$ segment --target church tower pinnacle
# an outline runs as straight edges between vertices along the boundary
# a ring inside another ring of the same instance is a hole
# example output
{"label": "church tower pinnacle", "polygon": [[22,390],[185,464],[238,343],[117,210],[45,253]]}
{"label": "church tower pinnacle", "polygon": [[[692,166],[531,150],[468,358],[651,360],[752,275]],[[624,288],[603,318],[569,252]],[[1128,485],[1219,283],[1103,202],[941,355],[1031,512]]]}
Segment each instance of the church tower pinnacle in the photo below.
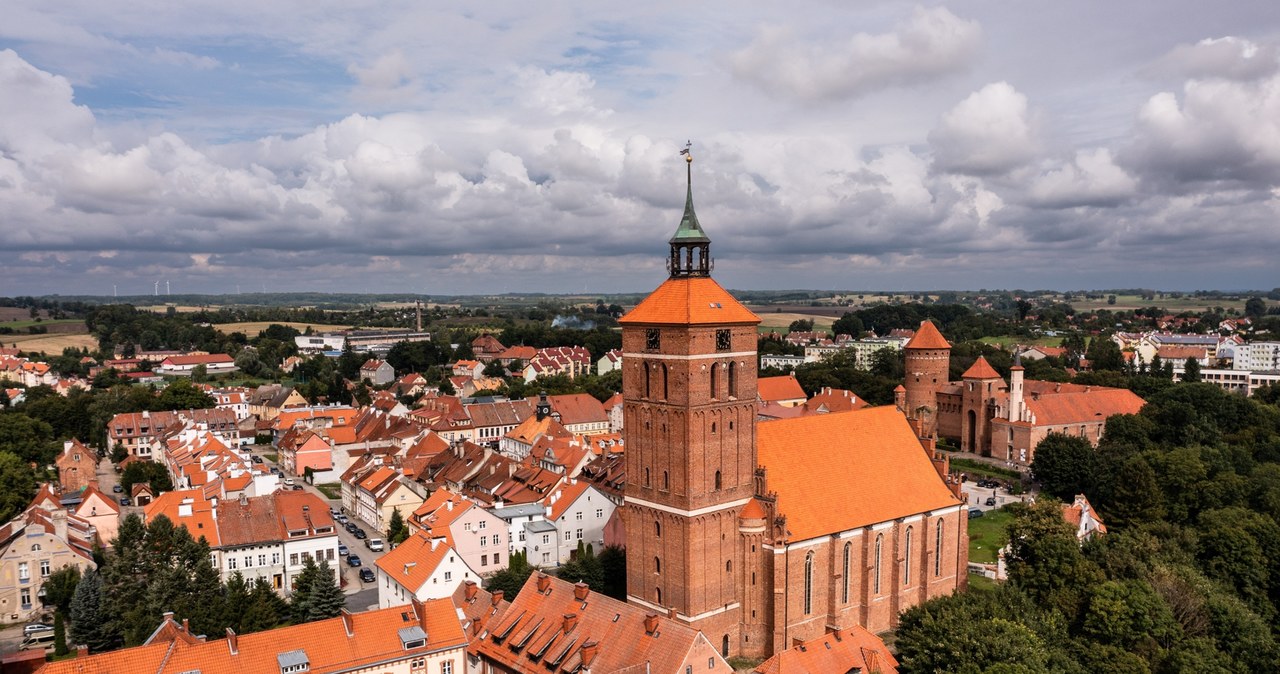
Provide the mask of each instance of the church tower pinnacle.
{"label": "church tower pinnacle", "polygon": [[710,240],[700,225],[693,205],[691,171],[693,157],[690,151],[691,142],[680,153],[685,157],[687,172],[687,189],[686,202],[683,215],[677,230],[670,240],[670,256],[668,266],[671,278],[694,277],[709,277],[713,265],[710,256]]}

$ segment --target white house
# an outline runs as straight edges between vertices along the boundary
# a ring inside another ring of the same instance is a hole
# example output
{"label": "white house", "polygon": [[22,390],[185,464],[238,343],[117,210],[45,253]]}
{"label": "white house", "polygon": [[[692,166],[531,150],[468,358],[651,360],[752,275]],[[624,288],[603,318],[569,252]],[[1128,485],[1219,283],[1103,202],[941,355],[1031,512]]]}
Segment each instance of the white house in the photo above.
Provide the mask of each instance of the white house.
{"label": "white house", "polygon": [[384,608],[409,604],[415,600],[420,601],[450,597],[464,580],[479,582],[479,576],[448,543],[444,537],[431,537],[420,533],[411,537],[376,561],[379,608]]}

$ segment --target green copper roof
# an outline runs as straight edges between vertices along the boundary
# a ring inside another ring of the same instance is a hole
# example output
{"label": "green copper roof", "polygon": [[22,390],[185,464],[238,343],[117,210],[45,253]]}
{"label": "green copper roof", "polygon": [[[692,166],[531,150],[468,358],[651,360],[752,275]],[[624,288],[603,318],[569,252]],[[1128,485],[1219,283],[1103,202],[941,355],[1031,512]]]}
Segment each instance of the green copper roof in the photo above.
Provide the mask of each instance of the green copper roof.
{"label": "green copper roof", "polygon": [[679,227],[668,243],[674,244],[681,243],[709,243],[710,241],[701,227],[694,210],[691,183],[691,164],[686,164],[689,172],[688,181],[688,188],[684,212]]}

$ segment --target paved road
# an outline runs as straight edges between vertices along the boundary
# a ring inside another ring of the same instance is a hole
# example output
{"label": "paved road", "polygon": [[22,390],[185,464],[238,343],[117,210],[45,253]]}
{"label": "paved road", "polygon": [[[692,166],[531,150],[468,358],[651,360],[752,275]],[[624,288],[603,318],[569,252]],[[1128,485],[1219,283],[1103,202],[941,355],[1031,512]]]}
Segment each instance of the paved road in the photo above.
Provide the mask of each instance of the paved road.
{"label": "paved road", "polygon": [[[373,567],[374,563],[386,552],[384,545],[384,552],[375,552],[368,549],[363,541],[357,539],[339,523],[338,528],[339,541],[347,546],[351,552],[359,557],[364,567]],[[366,583],[359,580],[359,568],[350,567],[345,557],[338,566],[343,578],[345,594],[354,595],[368,589],[376,590],[376,582]],[[335,510],[341,511],[341,499],[327,499],[324,493],[307,483],[301,476],[287,476],[293,477],[295,484],[303,486],[303,490],[314,494],[326,502]],[[385,538],[384,532],[375,532],[364,522],[357,522],[361,529],[365,530],[370,538]],[[262,457],[265,464],[269,467],[276,465],[262,455],[269,447],[251,446],[250,451]],[[377,604],[376,592],[369,603]]]}

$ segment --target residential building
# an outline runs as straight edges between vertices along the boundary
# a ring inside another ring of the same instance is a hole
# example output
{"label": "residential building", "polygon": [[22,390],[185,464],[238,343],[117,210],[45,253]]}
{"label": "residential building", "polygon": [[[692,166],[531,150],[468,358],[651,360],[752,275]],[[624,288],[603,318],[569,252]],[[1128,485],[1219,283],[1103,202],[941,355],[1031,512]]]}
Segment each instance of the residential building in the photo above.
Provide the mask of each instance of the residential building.
{"label": "residential building", "polygon": [[488,575],[506,568],[509,562],[510,546],[507,523],[500,517],[471,500],[447,489],[437,489],[421,506],[410,514],[404,515],[411,534],[422,533],[429,538],[445,537],[465,563],[479,575]]}
{"label": "residential building", "polygon": [[117,536],[120,519],[120,507],[115,499],[103,492],[97,487],[96,482],[88,484],[80,493],[80,502],[74,506],[74,514],[89,524],[95,533],[96,542],[103,547],[111,548],[111,541]]}
{"label": "residential building", "polygon": [[76,439],[65,441],[63,452],[56,458],[56,464],[61,491],[66,492],[79,491],[95,481],[98,458],[97,451],[88,448]]}
{"label": "residential building", "polygon": [[185,526],[194,538],[204,537],[209,543],[215,566],[224,582],[238,572],[250,583],[261,577],[281,594],[288,595],[308,560],[326,561],[338,580],[340,559],[337,553],[339,541],[334,522],[326,502],[314,494],[298,491],[278,491],[266,496],[252,497],[243,496],[228,500],[206,499],[200,490],[179,490],[161,494],[144,511],[148,522],[163,514],[177,526]]}
{"label": "residential building", "polygon": [[608,414],[603,406],[596,398],[586,393],[547,396],[547,400],[551,408],[551,415],[569,432],[576,435],[592,435],[610,432]]}
{"label": "residential building", "polygon": [[51,574],[66,566],[77,566],[82,572],[96,567],[90,551],[95,537],[89,524],[58,506],[56,497],[45,484],[30,507],[0,528],[0,616],[6,622],[25,621],[45,610],[43,584]]}
{"label": "residential building", "polygon": [[200,354],[198,355],[176,355],[165,358],[155,369],[155,374],[167,376],[191,376],[197,367],[203,366],[207,374],[212,375],[230,373],[238,371],[233,358],[226,354]]}
{"label": "residential building", "polygon": [[382,608],[407,605],[411,603],[451,597],[460,583],[467,580],[478,582],[480,577],[451,546],[446,536],[431,537],[419,532],[379,558],[375,563],[377,570],[378,606]]}
{"label": "residential building", "polygon": [[506,347],[499,342],[496,338],[489,334],[485,333],[472,340],[471,345],[473,355],[478,360],[486,364],[494,360],[501,354],[506,351]]}
{"label": "residential building", "polygon": [[558,566],[576,557],[579,544],[592,547],[597,554],[605,547],[605,527],[617,506],[603,493],[586,480],[569,479],[554,490],[541,502],[544,509],[543,517],[526,525],[524,548],[529,563],[545,568]]}
{"label": "residential building", "polygon": [[622,369],[622,353],[620,349],[612,349],[604,354],[596,363],[596,374],[601,376],[610,372]]}
{"label": "residential building", "polygon": [[387,465],[371,464],[342,477],[342,481],[345,505],[347,492],[351,491],[351,500],[354,506],[350,511],[358,519],[379,532],[386,532],[393,511],[399,510],[403,518],[416,510],[424,503],[424,498],[415,491],[411,482],[395,469]]}
{"label": "residential building", "polygon": [[47,664],[40,674],[191,674],[195,672],[241,672],[247,674],[342,674],[365,672],[384,674],[463,674],[466,663],[467,638],[460,625],[452,599],[412,603],[410,611],[402,608],[373,610],[355,614],[345,611],[338,617],[241,635],[230,630],[216,638],[196,637],[169,614],[144,645],[97,654],[88,654]]}
{"label": "residential building", "polygon": [[807,396],[794,375],[785,375],[772,377],[762,377],[758,378],[757,396],[762,403],[774,403],[786,407],[794,407],[802,405],[807,401]]}
{"label": "residential building", "polygon": [[125,413],[116,415],[107,423],[107,439],[110,446],[123,445],[131,456],[146,459],[152,459],[162,450],[165,439],[185,428],[210,432],[230,447],[239,447],[242,440],[235,413],[228,409],[210,408],[189,410]]}
{"label": "residential building", "polygon": [[390,383],[395,379],[395,374],[394,369],[390,364],[385,361],[377,359],[368,359],[361,367],[359,371],[359,379],[368,381],[375,386],[379,386]]}
{"label": "residential building", "polygon": [[[543,674],[550,672],[634,672],[638,674],[729,674],[734,671],[702,632],[658,613],[590,591],[585,583],[572,584],[542,573],[534,573],[504,611],[488,611],[483,623],[470,619],[466,626],[474,635],[468,653],[480,662],[476,672]],[[460,614],[470,617],[465,607],[459,607]]]}

